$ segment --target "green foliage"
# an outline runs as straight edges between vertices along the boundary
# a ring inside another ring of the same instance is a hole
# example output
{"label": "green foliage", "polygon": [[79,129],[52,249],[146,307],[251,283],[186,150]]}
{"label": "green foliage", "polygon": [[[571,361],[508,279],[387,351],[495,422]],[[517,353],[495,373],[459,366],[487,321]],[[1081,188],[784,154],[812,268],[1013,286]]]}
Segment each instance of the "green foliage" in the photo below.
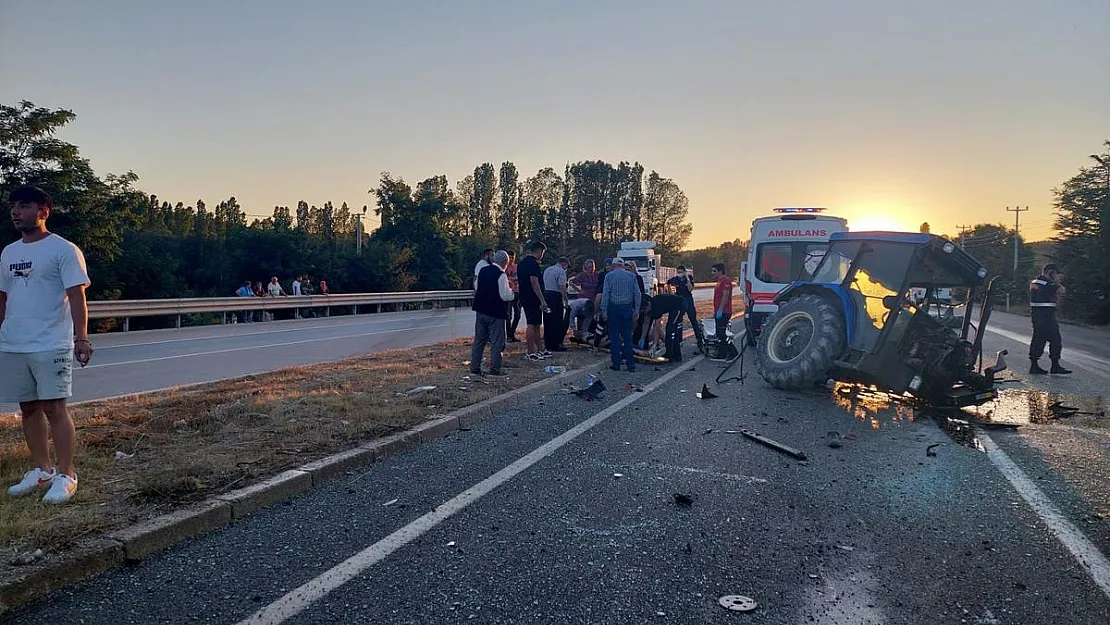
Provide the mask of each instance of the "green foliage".
{"label": "green foliage", "polygon": [[742,279],[739,269],[742,262],[747,260],[748,252],[748,241],[736,240],[729,242],[725,242],[720,245],[680,252],[672,264],[683,264],[688,268],[692,267],[694,271],[694,278],[696,282],[712,282],[711,268],[714,263],[721,262],[725,264],[725,272],[734,279]]}
{"label": "green foliage", "polygon": [[689,240],[688,200],[674,182],[652,171],[646,182],[641,164],[586,161],[567,165],[564,176],[547,167],[523,181],[514,163],[481,164],[452,190],[445,175],[432,176],[413,186],[385,171],[370,193],[379,226],[357,247],[359,212],[345,204],[274,206],[270,217],[248,222],[247,213],[234,196],[208,207],[204,201],[172,203],[134,188],[139,178],[132,172],[99,178],[75,146],[55,138],[59,130],[76,118],[72,111],[46,109],[24,102],[0,108],[0,202],[5,204],[9,191],[26,182],[42,186],[56,201],[48,227],[78,244],[84,250],[93,280],[90,296],[95,299],[231,296],[244,281],[267,283],[275,275],[287,286],[296,276],[327,281],[332,293],[469,288],[472,269],[482,249],[489,247],[522,250],[524,240],[543,239],[556,253],[570,255],[575,263],[614,255],[621,240],[656,239],[663,254],[673,254]]}
{"label": "green foliage", "polygon": [[1090,156],[1095,165],[1081,168],[1079,172],[1054,191],[1056,216],[1055,224],[1056,232],[1054,256],[1065,276],[1064,282],[1068,290],[1062,312],[1088,322],[1103,324],[1110,323],[1110,140],[1103,143],[1105,153]]}

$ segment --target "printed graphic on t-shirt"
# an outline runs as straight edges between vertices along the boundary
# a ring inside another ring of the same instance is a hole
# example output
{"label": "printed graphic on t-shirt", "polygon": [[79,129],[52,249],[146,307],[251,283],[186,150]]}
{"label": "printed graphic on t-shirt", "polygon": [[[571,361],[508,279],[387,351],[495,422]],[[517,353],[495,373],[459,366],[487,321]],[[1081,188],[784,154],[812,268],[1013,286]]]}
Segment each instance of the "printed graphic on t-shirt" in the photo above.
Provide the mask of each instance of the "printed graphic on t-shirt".
{"label": "printed graphic on t-shirt", "polygon": [[27,260],[19,260],[21,261],[9,264],[8,270],[12,279],[18,278],[22,280],[25,286],[28,284],[32,276],[33,268],[33,261]]}

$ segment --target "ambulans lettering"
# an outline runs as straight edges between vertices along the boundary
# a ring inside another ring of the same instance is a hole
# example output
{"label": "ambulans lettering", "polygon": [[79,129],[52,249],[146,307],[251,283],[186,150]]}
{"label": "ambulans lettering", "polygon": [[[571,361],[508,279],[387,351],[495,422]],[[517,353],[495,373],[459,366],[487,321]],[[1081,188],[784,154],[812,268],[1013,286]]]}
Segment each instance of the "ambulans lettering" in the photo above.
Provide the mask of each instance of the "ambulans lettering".
{"label": "ambulans lettering", "polygon": [[768,238],[785,237],[828,237],[828,231],[824,229],[816,230],[796,230],[777,229],[768,231]]}

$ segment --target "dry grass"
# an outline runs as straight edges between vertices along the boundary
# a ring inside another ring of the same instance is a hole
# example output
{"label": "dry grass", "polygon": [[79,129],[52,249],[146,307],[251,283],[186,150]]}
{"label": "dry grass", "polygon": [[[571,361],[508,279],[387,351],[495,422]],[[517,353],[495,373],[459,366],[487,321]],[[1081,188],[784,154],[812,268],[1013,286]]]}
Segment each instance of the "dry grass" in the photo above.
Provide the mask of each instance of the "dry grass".
{"label": "dry grass", "polygon": [[[281,471],[392,433],[540,379],[545,364],[581,367],[600,358],[600,352],[575,348],[541,364],[524,361],[522,344],[511,344],[506,351],[507,379],[475,379],[468,374],[469,340],[457,340],[433,346],[381,353],[332,363],[297,368],[212,384],[76,406],[70,409],[78,428],[81,489],[67,506],[48,506],[33,496],[15,499],[0,495],[0,573],[14,573],[7,565],[13,554],[36,548],[63,549],[81,538],[149,518],[180,505],[241,487]],[[30,464],[17,415],[0,417],[0,481],[15,483]],[[436,385],[435,390],[409,396],[404,392],[421,385]],[[116,460],[116,452],[134,455],[128,460]]]}

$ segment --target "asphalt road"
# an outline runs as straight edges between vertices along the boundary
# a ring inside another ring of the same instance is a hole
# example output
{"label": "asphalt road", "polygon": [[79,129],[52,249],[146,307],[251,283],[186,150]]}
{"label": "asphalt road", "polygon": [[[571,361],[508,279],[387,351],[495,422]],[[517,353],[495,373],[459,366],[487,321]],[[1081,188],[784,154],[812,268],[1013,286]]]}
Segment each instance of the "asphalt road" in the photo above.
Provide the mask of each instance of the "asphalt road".
{"label": "asphalt road", "polygon": [[[92,363],[74,373],[72,402],[88,401],[266,372],[287,367],[323,363],[363,354],[438,343],[452,338],[473,336],[473,313],[467,309],[442,309],[405,312],[199,327],[98,335],[93,336],[96,351]],[[712,289],[695,290],[695,300],[712,299]],[[13,412],[18,406],[0,403],[0,412]]]}
{"label": "asphalt road", "polygon": [[[11,614],[15,623],[239,623],[261,613],[286,623],[885,623],[1098,624],[1110,623],[1110,575],[1093,576],[1054,532],[1062,518],[1093,551],[1081,552],[1097,561],[1110,547],[1108,525],[1081,517],[1085,503],[1054,474],[1035,463],[1019,433],[993,432],[961,445],[925,414],[821,391],[794,393],[774,391],[754,373],[745,382],[714,386],[719,398],[701,401],[694,394],[715,376],[719,365],[702,360],[657,372],[643,366],[638,374],[603,372],[604,401],[588,403],[567,394],[548,393],[463,431],[421,446],[122,570],[113,571]],[[1017,472],[1037,470],[1035,483],[1060,518],[1046,520],[999,470],[1000,458],[1013,458]],[[803,463],[735,433],[746,427],[807,453]],[[752,614],[729,612],[717,604],[719,596],[745,594],[759,603]],[[625,381],[648,385],[646,393],[622,390]],[[673,370],[675,376],[654,388],[648,382]],[[841,447],[828,446],[830,430],[841,435]],[[691,505],[676,504],[675,494],[687,495]]]}
{"label": "asphalt road", "polygon": [[[74,372],[72,402],[85,401],[264,372],[286,367],[327,362],[366,353],[432,344],[473,333],[473,313],[468,309],[446,309],[282,321],[110,334],[94,336],[95,354],[91,364]],[[14,406],[0,404],[0,410],[12,411]]]}

